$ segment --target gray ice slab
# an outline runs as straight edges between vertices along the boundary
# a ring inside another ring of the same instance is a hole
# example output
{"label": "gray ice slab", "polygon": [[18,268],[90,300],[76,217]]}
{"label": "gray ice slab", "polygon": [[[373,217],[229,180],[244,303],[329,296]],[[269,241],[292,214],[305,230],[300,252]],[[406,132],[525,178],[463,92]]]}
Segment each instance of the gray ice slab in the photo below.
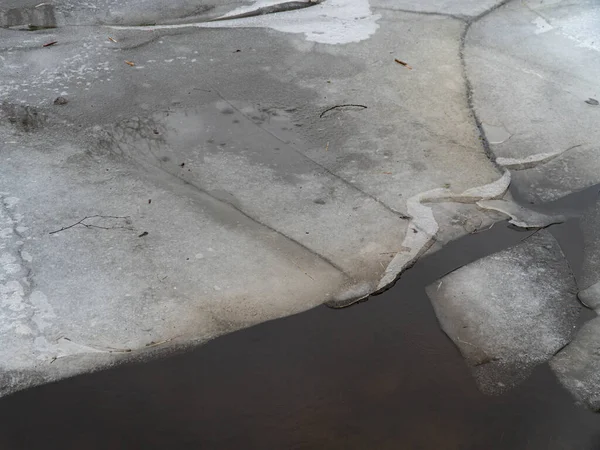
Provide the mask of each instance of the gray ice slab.
{"label": "gray ice slab", "polygon": [[[258,322],[296,313],[323,303],[339,306],[354,302],[395,279],[403,267],[389,264],[405,250],[406,232],[416,223],[407,204],[417,207],[423,192],[442,192],[433,209],[444,212],[438,217],[423,204],[435,232],[423,240],[441,243],[469,231],[451,222],[454,201],[465,223],[489,223],[489,216],[475,207],[474,202],[503,195],[511,178],[488,160],[469,106],[459,47],[466,23],[455,18],[371,9],[366,0],[328,1],[301,9],[254,17],[207,22],[216,9],[202,10],[203,2],[143,2],[148,7],[138,14],[138,2],[106,2],[107,8],[94,9],[86,2],[55,2],[57,28],[34,31],[0,29],[1,52],[0,177],[2,212],[0,263],[0,364],[3,380],[0,393],[191,345]],[[238,16],[260,4],[233,2],[223,12]],[[425,251],[417,239],[412,253]],[[412,69],[395,62],[395,58],[408,61]],[[183,17],[193,5],[197,15]],[[156,25],[146,22],[160,12]]]}
{"label": "gray ice slab", "polygon": [[599,228],[600,224],[600,201],[598,201],[580,218],[580,225],[583,236],[583,260],[581,277],[578,284],[579,288],[578,296],[582,303],[592,309],[600,312],[600,232]]}
{"label": "gray ice slab", "polygon": [[[598,8],[594,2],[570,4],[512,2],[480,18],[500,3],[493,1],[390,2],[383,0],[327,0],[284,12],[272,0],[221,2],[205,0],[87,2],[60,0],[39,7],[40,2],[8,0],[0,6],[0,38],[0,201],[0,394],[134,358],[145,358],[178,347],[196,345],[217,335],[324,303],[345,306],[388,284],[430,247],[490,225],[498,216],[476,207],[475,202],[501,198],[512,177],[531,200],[555,198],[597,180],[597,107],[589,98],[598,98],[597,30]],[[510,170],[503,173],[487,159],[470,103],[487,131],[498,163]],[[544,338],[544,342],[564,341],[562,322]],[[563,272],[559,262],[550,271]],[[541,349],[533,360],[545,358]]]}
{"label": "gray ice slab", "polygon": [[[551,360],[551,366],[561,382],[574,396],[579,402],[596,411],[600,410],[600,354],[598,350],[600,346],[600,318],[596,318],[587,322],[578,332],[574,340]],[[587,210],[580,219],[580,225],[583,237],[583,260],[581,270],[581,275],[578,280],[578,298],[587,307],[594,310],[598,315],[600,308],[600,201],[598,201]]]}
{"label": "gray ice slab", "polygon": [[[582,273],[578,284],[581,291],[587,290],[587,299],[586,304],[591,301],[590,297],[596,289],[592,289],[600,280],[600,199],[580,218],[580,226],[582,231],[584,244],[583,251],[583,256]],[[600,296],[597,300],[593,301],[594,305],[600,303]]]}
{"label": "gray ice slab", "polygon": [[471,368],[480,388],[487,393],[500,393],[524,380],[536,366],[547,361],[570,340],[581,307],[575,296],[576,288],[573,276],[558,244],[549,232],[542,230],[516,246],[481,259],[455,271],[427,287],[427,293],[431,300],[442,328],[460,350]]}
{"label": "gray ice slab", "polygon": [[600,351],[600,316],[587,323],[582,327],[573,341],[553,358],[550,363],[551,367],[559,379],[578,401],[595,411],[600,411]]}
{"label": "gray ice slab", "polygon": [[[492,132],[489,137],[492,152],[518,169],[520,159],[524,170],[513,172],[513,181],[528,200],[534,202],[554,200],[572,192],[600,182],[600,160],[597,156],[600,142],[600,107],[585,102],[600,95],[600,6],[597,1],[560,2],[539,1],[513,1],[499,8],[472,25],[467,33],[464,52],[467,72],[473,91],[473,103],[475,111],[485,130],[487,125],[504,130],[511,138],[499,139]],[[550,159],[536,156],[556,155]]]}
{"label": "gray ice slab", "polygon": [[578,296],[579,300],[586,306],[597,311],[600,309],[600,282],[597,282],[587,288],[579,290]]}
{"label": "gray ice slab", "polygon": [[332,297],[352,281],[329,263],[301,245],[177,179],[167,181],[132,164],[88,153],[77,147],[48,139],[43,142],[5,146],[2,185],[2,223],[0,235],[0,334],[1,339],[0,358],[5,373],[40,373],[36,379],[14,377],[1,388],[2,394],[32,383],[49,380],[105,365],[116,358],[135,357],[149,349],[200,342],[220,334],[276,317],[302,311]]}

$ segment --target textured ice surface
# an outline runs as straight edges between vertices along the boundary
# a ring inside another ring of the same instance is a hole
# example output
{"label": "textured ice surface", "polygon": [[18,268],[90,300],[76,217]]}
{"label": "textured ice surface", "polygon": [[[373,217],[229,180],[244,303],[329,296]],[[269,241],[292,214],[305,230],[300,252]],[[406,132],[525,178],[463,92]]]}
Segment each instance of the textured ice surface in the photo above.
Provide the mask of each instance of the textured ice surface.
{"label": "textured ice surface", "polygon": [[525,379],[534,367],[545,362],[570,340],[580,308],[575,296],[575,281],[561,250],[554,238],[544,229],[516,246],[481,259],[455,271],[426,288],[443,329],[458,347],[470,366],[481,389],[488,393],[501,392]]}
{"label": "textured ice surface", "polygon": [[580,224],[582,230],[584,242],[584,248],[582,272],[581,279],[579,283],[580,290],[584,290],[600,281],[600,200],[584,214],[581,219]]}
{"label": "textured ice surface", "polygon": [[[0,3],[0,25],[20,28],[0,29],[0,207],[0,394],[102,367],[123,359],[146,358],[148,351],[192,345],[251,324],[299,312],[324,302],[343,306],[388,285],[426,250],[491,224],[500,214],[477,208],[475,202],[502,197],[511,180],[490,159],[477,123],[501,125],[506,131],[485,128],[497,164],[505,164],[528,200],[557,198],[598,178],[598,107],[585,101],[598,95],[598,2],[513,2],[492,11],[500,0],[330,0],[297,10],[291,1],[270,15],[239,16],[281,1],[151,0],[56,0],[40,6],[40,0],[5,0]],[[105,216],[52,234],[89,216]],[[493,292],[494,276],[482,275]],[[58,96],[68,98],[68,104],[54,105]],[[523,275],[509,270],[515,285]],[[506,342],[519,352],[529,346]],[[495,209],[508,211],[506,204],[493,203]],[[212,21],[229,13],[238,18]],[[412,70],[393,60],[407,61]],[[339,107],[359,103],[363,108]]]}
{"label": "textured ice surface", "polygon": [[598,98],[600,74],[600,37],[600,4],[596,0],[556,1],[511,1],[475,22],[469,29],[465,39],[465,59],[466,69],[473,91],[473,105],[479,119],[484,124],[500,124],[511,133],[510,139],[496,136],[493,128],[488,140],[499,164],[519,171],[513,174],[513,182],[529,201],[537,202],[554,200],[573,192],[600,182],[600,162],[598,154],[600,108],[585,102],[591,97]]}
{"label": "textured ice surface", "polygon": [[600,410],[600,316],[585,324],[571,343],[551,360],[551,366],[559,379],[578,401],[595,410]]}
{"label": "textured ice surface", "polygon": [[[252,324],[303,311],[323,303],[344,305],[374,292],[394,256],[404,252],[403,244],[415,204],[410,200],[425,192],[467,193],[470,202],[490,197],[478,187],[504,192],[508,182],[487,157],[470,110],[460,53],[464,22],[452,17],[371,9],[367,1],[340,2],[331,0],[306,8],[252,17],[209,22],[252,2],[214,2],[210,0],[101,0],[93,8],[78,1],[62,0],[56,5],[57,28],[37,32],[0,29],[0,93],[4,104],[0,108],[0,190],[3,201],[20,198],[0,235],[0,268],[3,272],[0,319],[0,395],[31,385],[97,369],[125,359],[148,358],[147,354],[192,345]],[[433,217],[440,241],[447,237],[453,215]],[[486,213],[473,206],[464,219],[483,224]],[[396,56],[411,61],[412,71],[393,61]],[[37,2],[10,0],[10,4],[34,8]],[[94,220],[49,234],[94,215]],[[53,104],[58,95],[69,99],[66,105]],[[157,26],[188,23],[176,30]],[[365,108],[335,107],[346,104],[363,104]],[[202,21],[214,28],[188,26]],[[109,28],[117,23],[130,29]]]}
{"label": "textured ice surface", "polygon": [[[576,399],[594,410],[600,410],[600,316],[586,323],[578,333],[574,340],[551,361],[551,366],[560,380]],[[596,202],[582,217],[580,223],[583,235],[584,247],[582,274],[579,284],[580,289],[578,296],[582,303],[600,313],[600,221],[600,202]]]}

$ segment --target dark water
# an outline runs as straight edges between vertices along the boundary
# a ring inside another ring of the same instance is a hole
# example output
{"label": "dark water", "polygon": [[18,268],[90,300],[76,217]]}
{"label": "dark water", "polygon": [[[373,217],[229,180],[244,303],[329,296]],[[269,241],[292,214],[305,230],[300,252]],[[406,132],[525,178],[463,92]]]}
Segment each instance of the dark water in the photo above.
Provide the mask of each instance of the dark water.
{"label": "dark water", "polygon": [[[126,366],[28,390],[0,400],[0,450],[25,449],[355,449],[504,449],[577,450],[600,449],[600,417],[576,405],[545,365],[538,368],[526,382],[503,397],[485,397],[477,389],[458,351],[441,331],[423,287],[448,272],[478,258],[513,245],[532,233],[513,230],[504,223],[449,244],[441,251],[418,262],[391,290],[366,302],[344,310],[333,310],[323,307],[224,336],[192,352],[149,363]],[[581,236],[575,218],[550,229],[562,245],[576,274],[581,266]],[[548,207],[577,212],[597,198],[597,186]]]}

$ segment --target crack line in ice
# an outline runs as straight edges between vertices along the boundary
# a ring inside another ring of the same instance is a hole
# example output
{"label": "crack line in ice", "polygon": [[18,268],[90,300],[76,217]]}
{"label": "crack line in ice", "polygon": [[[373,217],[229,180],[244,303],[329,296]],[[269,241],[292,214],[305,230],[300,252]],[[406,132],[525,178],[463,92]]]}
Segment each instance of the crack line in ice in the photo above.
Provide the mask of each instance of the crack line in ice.
{"label": "crack line in ice", "polygon": [[377,291],[384,290],[394,282],[402,272],[413,265],[419,257],[429,249],[433,243],[439,229],[439,225],[435,219],[432,209],[422,203],[446,202],[475,203],[479,201],[502,197],[510,185],[511,178],[510,173],[507,169],[497,181],[481,186],[468,189],[461,194],[454,193],[448,189],[442,188],[432,190],[417,194],[407,200],[407,212],[412,218],[408,226],[407,233],[401,245],[403,249],[409,248],[408,252],[404,251],[396,254],[387,267],[377,287]]}

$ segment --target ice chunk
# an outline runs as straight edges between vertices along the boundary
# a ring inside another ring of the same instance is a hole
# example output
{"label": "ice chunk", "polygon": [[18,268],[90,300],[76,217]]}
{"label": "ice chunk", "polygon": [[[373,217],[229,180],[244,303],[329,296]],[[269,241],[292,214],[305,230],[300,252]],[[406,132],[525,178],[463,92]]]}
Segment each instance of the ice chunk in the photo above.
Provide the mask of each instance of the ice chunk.
{"label": "ice chunk", "polygon": [[586,306],[592,309],[596,310],[596,312],[600,312],[600,282],[594,284],[586,289],[579,291],[578,296],[580,301]]}
{"label": "ice chunk", "polygon": [[547,361],[570,340],[581,307],[575,297],[576,288],[574,278],[558,244],[549,232],[541,230],[516,246],[481,259],[457,270],[428,286],[427,291],[443,329],[458,347],[472,369],[481,390],[487,393],[499,393],[515,385],[526,378],[535,366]]}
{"label": "ice chunk", "polygon": [[555,356],[551,361],[551,367],[557,375],[562,384],[581,402],[593,410],[600,411],[600,316],[584,324],[573,342]]}
{"label": "ice chunk", "polygon": [[[583,235],[584,245],[582,275],[579,284],[580,289],[585,290],[600,281],[600,197],[595,205],[590,208],[581,218],[580,224]],[[600,304],[600,299],[595,302]],[[590,290],[587,294],[591,294]]]}
{"label": "ice chunk", "polygon": [[514,225],[521,228],[542,228],[555,223],[560,223],[565,221],[565,217],[561,215],[547,215],[524,207],[512,201],[496,199],[484,200],[477,202],[477,206],[484,209],[498,211],[511,217],[509,222]]}
{"label": "ice chunk", "polygon": [[[593,410],[600,411],[600,316],[587,322],[581,329],[573,341],[552,359],[551,366],[561,382],[574,396],[578,400]],[[583,304],[600,314],[600,232],[598,228],[600,224],[600,201],[599,201],[583,215],[580,222],[584,244],[582,274],[579,284],[580,290],[578,294],[579,298]]]}

